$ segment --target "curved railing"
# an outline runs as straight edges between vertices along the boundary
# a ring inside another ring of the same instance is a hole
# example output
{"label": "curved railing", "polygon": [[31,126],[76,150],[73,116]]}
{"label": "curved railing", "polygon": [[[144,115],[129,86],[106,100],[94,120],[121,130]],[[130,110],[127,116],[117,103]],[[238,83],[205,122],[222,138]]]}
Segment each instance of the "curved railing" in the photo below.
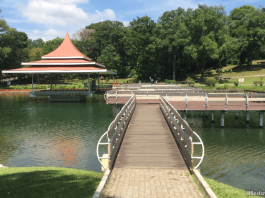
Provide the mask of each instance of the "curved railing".
{"label": "curved railing", "polygon": [[[100,138],[97,145],[97,157],[102,167],[106,170],[106,169],[110,169],[112,166],[119,148],[126,129],[128,125],[130,119],[135,109],[136,103],[136,98],[134,94],[129,100],[123,107],[109,126],[108,129]],[[102,156],[101,158],[99,155],[99,146],[108,146],[108,156],[106,157]],[[102,159],[108,159],[108,167],[107,167],[102,163]],[[105,136],[107,136],[108,142],[101,142],[102,140]]]}
{"label": "curved railing", "polygon": [[[161,104],[160,103],[161,109],[171,129],[173,135],[177,141],[180,147],[184,157],[187,161],[188,165],[191,169],[193,168],[195,169],[199,167],[199,166],[203,160],[204,156],[204,145],[201,139],[197,133],[193,131],[185,120],[181,117],[176,109],[169,103],[165,97],[161,96],[160,98]],[[194,152],[194,145],[199,143],[202,147],[202,156],[198,157],[193,156]],[[199,163],[194,167],[193,160],[194,159],[200,159]],[[194,134],[199,140],[199,142],[193,142],[193,140]]]}

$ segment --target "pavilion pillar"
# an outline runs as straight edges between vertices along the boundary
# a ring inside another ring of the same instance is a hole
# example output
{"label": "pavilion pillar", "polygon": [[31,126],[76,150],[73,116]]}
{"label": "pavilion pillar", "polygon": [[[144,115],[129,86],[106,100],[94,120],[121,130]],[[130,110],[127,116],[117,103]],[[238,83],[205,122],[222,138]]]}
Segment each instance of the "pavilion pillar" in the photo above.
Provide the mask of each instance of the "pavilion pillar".
{"label": "pavilion pillar", "polygon": [[97,101],[99,101],[99,72],[98,74],[98,86],[97,97]]}
{"label": "pavilion pillar", "polygon": [[32,93],[33,91],[33,73],[32,75]]}

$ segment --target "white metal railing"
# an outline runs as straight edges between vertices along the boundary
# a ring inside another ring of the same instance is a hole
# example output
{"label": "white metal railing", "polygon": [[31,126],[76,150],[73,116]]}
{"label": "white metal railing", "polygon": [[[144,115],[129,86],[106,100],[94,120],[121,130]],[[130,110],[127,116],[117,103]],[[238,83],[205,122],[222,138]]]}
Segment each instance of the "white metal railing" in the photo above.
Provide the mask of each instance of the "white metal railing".
{"label": "white metal railing", "polygon": [[[96,149],[98,161],[105,170],[108,168],[102,163],[102,159],[109,159],[109,168],[112,166],[114,159],[119,147],[126,128],[128,124],[129,120],[132,115],[134,108],[135,110],[136,100],[135,95],[133,95],[129,100],[123,107],[119,113],[116,116],[109,126],[107,131],[101,136],[97,144],[97,151]],[[99,154],[99,146],[105,146],[108,145],[108,157],[100,157]],[[108,142],[101,142],[102,140],[105,136],[107,136]]]}
{"label": "white metal railing", "polygon": [[[204,145],[201,139],[197,133],[192,130],[186,121],[186,120],[182,119],[177,110],[168,102],[166,98],[162,96],[160,99],[161,101],[162,112],[163,112],[167,119],[168,124],[169,124],[174,136],[177,140],[179,144],[183,154],[187,161],[189,166],[193,169],[193,159],[201,159],[195,167],[195,169],[199,167],[203,160],[205,151],[204,149]],[[194,145],[198,145],[199,143],[202,147],[202,155],[200,156],[193,156],[194,152]],[[193,135],[195,135],[199,140],[199,142],[193,142]]]}

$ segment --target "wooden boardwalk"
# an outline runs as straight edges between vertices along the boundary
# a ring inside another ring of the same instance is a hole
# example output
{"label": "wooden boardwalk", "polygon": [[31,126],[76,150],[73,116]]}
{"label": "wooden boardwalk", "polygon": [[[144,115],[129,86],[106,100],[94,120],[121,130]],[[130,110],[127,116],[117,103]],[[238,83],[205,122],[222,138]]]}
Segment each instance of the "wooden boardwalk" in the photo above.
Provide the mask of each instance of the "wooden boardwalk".
{"label": "wooden boardwalk", "polygon": [[152,104],[146,105],[142,104],[138,104],[133,115],[128,127],[123,141],[115,163],[114,168],[168,168],[187,169],[186,165],[164,117],[160,109],[158,104]]}

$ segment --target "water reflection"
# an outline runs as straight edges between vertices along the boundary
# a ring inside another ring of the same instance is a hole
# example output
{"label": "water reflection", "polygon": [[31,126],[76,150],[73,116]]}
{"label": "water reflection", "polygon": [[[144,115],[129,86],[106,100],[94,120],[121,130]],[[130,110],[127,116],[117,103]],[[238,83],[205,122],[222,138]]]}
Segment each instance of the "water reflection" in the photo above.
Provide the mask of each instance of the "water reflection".
{"label": "water reflection", "polygon": [[[99,138],[106,130],[108,126],[115,116],[115,108],[110,105],[106,105],[104,98],[100,96],[100,102],[96,102],[96,97],[90,98],[87,103],[49,103],[47,98],[30,99],[27,94],[0,94],[0,148],[0,163],[10,167],[31,166],[46,166],[73,167],[81,169],[96,171],[100,171],[100,165],[97,160],[96,155],[96,145]],[[103,153],[108,152],[104,148],[101,152]]]}
{"label": "water reflection", "polygon": [[[234,111],[225,114],[225,128],[220,128],[220,112],[216,111],[215,114],[215,121],[213,125],[210,118],[205,118],[201,112],[188,112],[187,116],[187,120],[193,130],[197,132],[203,140],[205,147],[205,157],[200,167],[202,174],[208,177],[244,190],[264,190],[265,182],[265,144],[264,129],[259,127],[259,114],[255,112],[250,112],[250,120],[248,124],[246,124],[246,116],[245,112],[239,112],[239,116],[237,119]],[[200,155],[201,152],[200,148],[195,148],[195,155]]]}

